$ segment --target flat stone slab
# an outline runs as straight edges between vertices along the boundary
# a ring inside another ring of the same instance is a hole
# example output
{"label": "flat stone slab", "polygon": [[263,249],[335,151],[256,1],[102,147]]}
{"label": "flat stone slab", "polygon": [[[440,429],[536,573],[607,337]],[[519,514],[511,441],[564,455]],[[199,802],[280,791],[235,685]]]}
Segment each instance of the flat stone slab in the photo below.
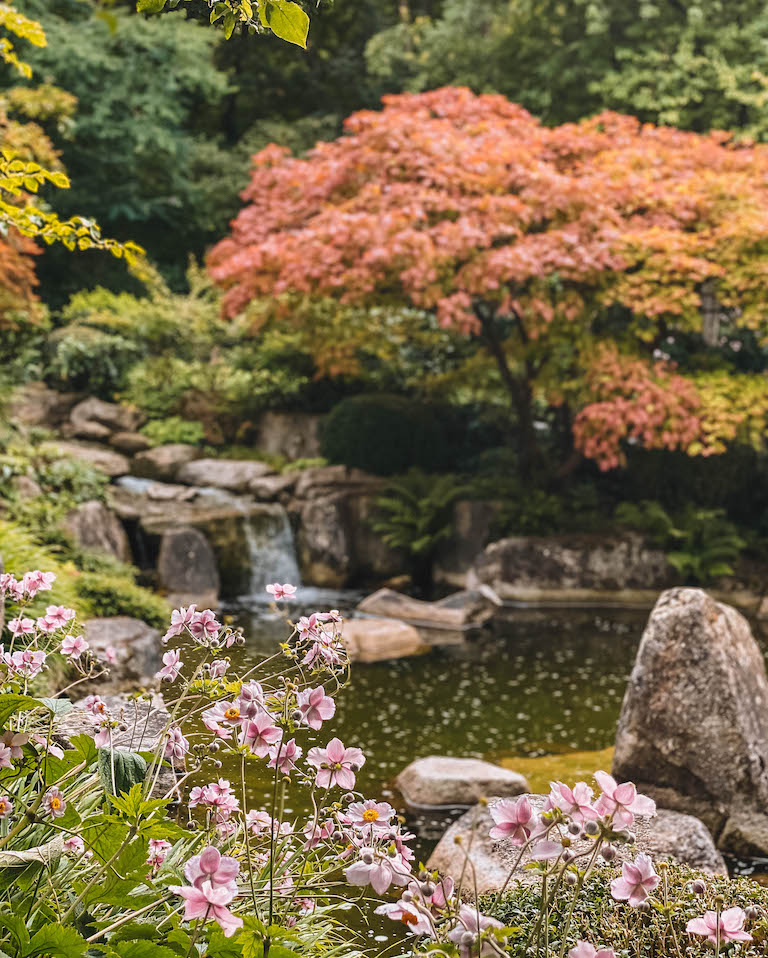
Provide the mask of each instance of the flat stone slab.
{"label": "flat stone slab", "polygon": [[428,602],[412,598],[388,588],[382,588],[362,600],[357,607],[357,611],[370,615],[399,619],[424,628],[430,628],[453,631],[461,631],[480,626],[490,618],[493,613],[493,607],[478,593],[461,592],[438,602]]}
{"label": "flat stone slab", "polygon": [[274,473],[272,468],[261,461],[202,458],[185,464],[178,469],[175,477],[178,482],[190,485],[225,489],[234,492],[247,491],[250,484],[255,480]]}
{"label": "flat stone slab", "polygon": [[160,446],[137,453],[133,460],[132,471],[137,476],[159,480],[173,480],[178,469],[187,463],[200,457],[202,452],[197,447],[190,444],[174,443]]}
{"label": "flat stone slab", "polygon": [[428,651],[430,647],[423,641],[417,629],[401,621],[392,619],[353,619],[345,621],[343,635],[344,643],[351,660],[366,663],[382,661],[422,654]]}
{"label": "flat stone slab", "polygon": [[526,778],[514,771],[478,759],[441,756],[429,756],[412,762],[398,775],[395,783],[409,807],[416,809],[474,806],[481,798],[492,795],[501,797],[514,796],[531,791]]}
{"label": "flat stone slab", "polygon": [[[472,840],[470,856],[474,866],[474,877],[471,869],[466,868],[462,890],[468,894],[498,892],[504,885],[521,849],[507,841],[494,841],[488,836],[493,823],[488,807],[479,805],[466,812],[449,827],[430,856],[427,867],[458,879],[464,867],[464,850]],[[600,857],[595,867],[615,870],[622,862],[633,860],[639,852],[646,852],[654,861],[673,860],[710,874],[728,875],[725,863],[704,824],[692,816],[661,809],[654,818],[637,817],[633,829],[637,839],[636,844],[615,844],[617,857],[610,866]],[[526,853],[512,880],[524,884],[533,884],[541,880],[523,867],[530,859]],[[545,795],[528,795],[535,810],[544,810]],[[577,853],[589,847],[587,841],[573,841],[572,847]],[[456,837],[461,838],[461,845],[456,843]]]}
{"label": "flat stone slab", "polygon": [[101,471],[111,478],[126,475],[130,468],[128,459],[121,454],[103,446],[82,442],[57,440],[44,443],[41,448],[45,452],[52,452],[60,454],[61,458],[72,458],[88,464]]}

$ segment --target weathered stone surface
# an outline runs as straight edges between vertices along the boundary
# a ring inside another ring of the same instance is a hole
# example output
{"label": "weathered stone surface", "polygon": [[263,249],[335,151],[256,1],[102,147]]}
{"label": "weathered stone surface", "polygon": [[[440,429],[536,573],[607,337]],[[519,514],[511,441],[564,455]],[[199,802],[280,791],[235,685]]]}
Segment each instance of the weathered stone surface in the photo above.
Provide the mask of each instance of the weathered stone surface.
{"label": "weathered stone surface", "polygon": [[247,491],[251,482],[255,479],[274,473],[274,470],[264,463],[259,461],[218,459],[212,458],[203,458],[188,463],[180,467],[176,474],[176,481],[195,486],[219,488],[237,492]]}
{"label": "weathered stone surface", "polygon": [[502,599],[531,600],[545,598],[554,594],[559,598],[591,598],[597,593],[611,593],[614,598],[621,598],[622,593],[649,593],[674,584],[676,577],[663,552],[648,548],[640,536],[629,534],[619,537],[609,537],[586,535],[554,537],[512,537],[488,545],[468,574],[467,586],[472,589],[476,583],[489,585]]}
{"label": "weathered stone surface", "polygon": [[202,456],[200,450],[195,446],[187,444],[176,443],[159,446],[136,454],[133,460],[132,472],[137,476],[158,480],[174,480],[178,468]]}
{"label": "weathered stone surface", "polygon": [[531,791],[526,778],[514,771],[477,759],[440,756],[430,756],[413,761],[398,775],[395,783],[409,807],[413,808],[474,806],[481,798],[492,796],[502,797],[519,795]]}
{"label": "weathered stone surface", "polygon": [[164,651],[159,631],[140,620],[124,616],[90,619],[83,624],[83,635],[93,651],[101,653],[111,645],[116,651],[116,663],[111,670],[111,684],[124,687],[138,685],[142,686],[150,684],[154,679],[154,675],[162,666],[162,655]]}
{"label": "weathered stone surface", "polygon": [[403,622],[391,619],[352,619],[345,622],[343,634],[344,643],[352,660],[368,663],[422,654],[429,649],[416,629]]}
{"label": "weathered stone surface", "polygon": [[[716,602],[700,589],[678,588],[663,593],[650,616],[625,695],[617,733],[613,773],[622,780],[630,779],[664,806],[696,814],[719,837],[720,848],[741,847],[746,840],[744,815],[757,821],[768,808],[768,683],[763,657],[746,620],[732,608]],[[768,838],[765,823],[753,829],[749,839],[755,846]],[[760,850],[768,853],[768,841]]]}
{"label": "weathered stone surface", "polygon": [[[147,752],[156,750],[170,722],[170,714],[163,705],[161,696],[137,699],[126,694],[100,695],[112,714],[127,726],[126,731],[113,730],[112,745],[118,749]],[[55,737],[66,747],[67,740],[79,734],[94,734],[94,727],[80,700],[73,709],[56,722]],[[177,777],[173,768],[165,767],[160,770],[157,784],[152,794],[154,798],[167,797],[177,802],[180,797],[176,790]]]}
{"label": "weathered stone surface", "polygon": [[251,480],[248,488],[250,493],[259,501],[272,501],[278,498],[282,499],[290,494],[298,481],[298,472],[289,472],[284,474],[263,476]]}
{"label": "weathered stone surface", "polygon": [[[726,875],[726,867],[704,824],[691,816],[660,809],[656,818],[637,818],[634,827],[637,843],[616,845],[617,859],[610,867],[601,858],[595,867],[617,872],[623,861],[632,860],[639,852],[645,852],[654,860],[674,860],[708,873]],[[434,850],[427,865],[457,879],[462,872],[464,861],[463,848],[455,843],[456,837],[460,837],[465,850],[472,838],[471,854],[479,894],[498,891],[505,883],[520,850],[508,841],[494,841],[488,835],[493,823],[488,807],[478,805],[466,812],[449,827]],[[528,884],[540,880],[522,868],[530,858],[525,854],[512,880]],[[466,869],[463,890],[471,895],[475,891],[475,882],[470,869]],[[532,795],[528,797],[536,810],[543,810],[546,796]],[[586,849],[587,842],[578,839],[571,846],[577,853]]]}
{"label": "weathered stone surface", "polygon": [[113,434],[109,437],[109,442],[113,447],[126,454],[131,455],[148,450],[151,446],[150,442],[143,434],[133,431],[121,431]]}
{"label": "weathered stone surface", "polygon": [[370,615],[399,619],[424,628],[461,631],[481,625],[493,614],[493,607],[478,593],[461,592],[438,602],[428,602],[415,599],[388,588],[383,588],[364,598],[357,607],[358,611]]}
{"label": "weathered stone surface", "polygon": [[54,428],[66,421],[72,408],[83,397],[76,393],[61,393],[49,388],[43,382],[29,382],[13,392],[8,412],[10,421],[17,425],[32,426],[43,426]]}
{"label": "weathered stone surface", "polygon": [[495,501],[471,500],[459,500],[454,504],[451,536],[443,542],[438,551],[434,569],[434,580],[461,588],[465,587],[469,570],[490,541],[493,520],[499,511],[500,503]]}
{"label": "weathered stone surface", "polygon": [[136,408],[103,401],[94,397],[90,397],[76,405],[72,410],[70,416],[70,421],[76,435],[80,435],[80,431],[94,423],[106,428],[107,433],[123,431],[134,431],[146,420],[144,414]]}
{"label": "weathered stone surface", "polygon": [[191,526],[168,530],[164,533],[161,542],[157,566],[158,581],[162,589],[168,593],[170,604],[175,607],[195,604],[200,608],[208,608],[217,606],[220,584],[215,555],[204,534]]}
{"label": "weathered stone surface", "polygon": [[65,441],[57,440],[42,444],[42,450],[53,450],[58,451],[62,458],[73,458],[87,463],[112,478],[125,475],[129,472],[129,460],[121,454],[101,446],[75,441]]}
{"label": "weathered stone surface", "polygon": [[111,434],[110,428],[100,423],[93,421],[86,421],[76,425],[71,422],[63,424],[60,431],[62,436],[92,441],[107,441]]}
{"label": "weathered stone surface", "polygon": [[79,505],[67,515],[64,525],[80,546],[111,555],[123,562],[131,562],[131,549],[125,529],[117,516],[100,501],[91,500]]}
{"label": "weathered stone surface", "polygon": [[383,485],[383,480],[355,468],[335,465],[301,470],[295,489],[295,496],[299,499],[305,499],[325,497],[335,493],[356,491],[360,492],[378,489]]}
{"label": "weathered stone surface", "polygon": [[320,444],[320,430],[323,417],[311,413],[268,411],[261,418],[259,422],[257,445],[264,452],[285,457],[290,460],[319,457],[321,453]]}
{"label": "weathered stone surface", "polygon": [[17,497],[22,501],[36,498],[42,494],[42,489],[38,483],[32,477],[28,475],[21,474],[13,477],[12,484],[13,489]]}

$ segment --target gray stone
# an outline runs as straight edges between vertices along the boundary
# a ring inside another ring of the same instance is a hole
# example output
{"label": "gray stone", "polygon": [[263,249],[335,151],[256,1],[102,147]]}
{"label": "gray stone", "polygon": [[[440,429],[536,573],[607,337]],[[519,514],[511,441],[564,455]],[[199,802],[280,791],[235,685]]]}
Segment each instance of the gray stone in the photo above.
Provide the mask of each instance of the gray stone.
{"label": "gray stone", "polygon": [[112,478],[127,474],[129,470],[129,462],[127,458],[119,453],[100,446],[82,442],[57,440],[50,442],[42,443],[41,450],[57,453],[63,458],[72,458],[86,463],[101,471]]}
{"label": "gray stone", "polygon": [[[477,805],[454,822],[443,835],[428,861],[427,866],[456,879],[464,872],[463,892],[481,894],[497,892],[506,884],[511,870],[521,850],[507,840],[495,841],[488,836],[493,823],[488,806]],[[661,809],[655,818],[637,817],[633,829],[637,839],[636,844],[615,844],[617,855],[614,864],[608,865],[599,857],[595,867],[617,873],[622,862],[634,859],[637,854],[644,852],[656,861],[673,860],[711,874],[727,875],[726,866],[704,824],[691,816]],[[530,859],[526,852],[514,874],[513,881],[528,884],[540,882],[540,878],[523,868]],[[536,811],[543,811],[546,795],[528,795]],[[584,840],[574,840],[571,847],[578,854],[589,846]],[[464,868],[464,849],[468,849],[474,869]]]}
{"label": "gray stone", "polygon": [[26,426],[42,426],[50,428],[56,428],[66,421],[72,409],[82,396],[76,393],[61,393],[51,389],[41,382],[30,382],[16,389],[12,395],[8,411],[9,421],[17,425]]}
{"label": "gray stone", "polygon": [[391,619],[352,619],[344,622],[343,641],[351,660],[367,663],[396,659],[422,654],[430,649],[422,639],[417,629],[403,622]]}
{"label": "gray stone", "polygon": [[467,581],[467,574],[491,539],[492,524],[499,511],[501,503],[494,501],[472,500],[459,500],[454,504],[451,535],[439,546],[434,566],[434,575],[435,581],[452,585],[459,588],[464,588]]}
{"label": "gray stone", "polygon": [[134,431],[146,420],[144,414],[136,408],[103,401],[94,397],[90,397],[76,405],[72,410],[70,416],[70,421],[76,435],[80,435],[82,430],[94,423],[106,428],[107,433],[123,431]]}
{"label": "gray stone", "polygon": [[131,549],[125,529],[117,516],[100,501],[91,500],[79,505],[67,515],[64,526],[73,536],[75,540],[80,546],[110,555],[119,560],[127,563],[131,561]]}
{"label": "gray stone", "polygon": [[99,442],[108,440],[111,434],[111,430],[106,426],[97,422],[87,421],[76,425],[70,422],[63,425],[60,430],[62,435],[69,438],[74,438]]}
{"label": "gray stone", "polygon": [[395,783],[409,807],[416,809],[440,807],[472,807],[482,798],[490,796],[506,797],[519,795],[530,791],[530,787],[524,776],[514,771],[477,759],[440,756],[430,756],[413,761],[398,775]]}
{"label": "gray stone", "polygon": [[467,587],[472,588],[479,584],[490,586],[502,599],[532,601],[551,598],[579,600],[609,594],[612,599],[631,598],[647,599],[658,590],[674,583],[677,577],[662,551],[647,547],[640,535],[629,534],[619,537],[608,537],[593,535],[574,535],[555,537],[512,537],[488,545],[468,574]]}
{"label": "gray stone", "polygon": [[251,480],[248,488],[250,493],[259,501],[272,501],[276,499],[282,499],[289,495],[294,488],[298,479],[298,472],[289,472],[278,475],[263,476]]}
{"label": "gray stone", "polygon": [[109,437],[109,442],[113,447],[126,454],[131,455],[147,450],[152,447],[146,436],[138,432],[130,431],[121,431],[113,434]]}
{"label": "gray stone", "polygon": [[251,482],[255,479],[274,473],[274,470],[264,463],[259,461],[205,458],[190,462],[180,467],[176,474],[176,480],[181,483],[197,486],[219,488],[237,492],[247,491]]}
{"label": "gray stone", "polygon": [[162,589],[169,594],[170,604],[176,607],[195,604],[200,608],[217,607],[220,582],[214,553],[204,534],[191,526],[167,530],[162,537],[157,566],[158,581]]}
{"label": "gray stone", "polygon": [[[631,781],[666,807],[690,812],[703,820],[715,835],[720,835],[719,846],[725,850],[740,850],[746,841],[768,853],[768,828],[759,822],[768,807],[768,682],[763,657],[746,620],[730,606],[717,603],[700,589],[680,588],[663,592],[651,614],[638,651],[619,720],[614,761],[614,776]],[[744,816],[752,816],[758,825],[750,836],[746,834]]]}
{"label": "gray stone", "polygon": [[268,411],[259,420],[257,447],[268,454],[283,456],[290,460],[305,458],[315,458],[321,456],[320,441],[320,429],[323,417],[311,413]]}
{"label": "gray stone", "polygon": [[111,667],[111,684],[124,687],[147,686],[153,682],[155,674],[162,666],[163,647],[160,632],[140,620],[124,616],[88,619],[83,625],[83,634],[91,649],[98,654],[102,654],[106,648],[112,646],[116,654],[116,664]]}
{"label": "gray stone", "polygon": [[22,474],[13,477],[12,485],[15,495],[22,501],[33,499],[43,495],[42,489],[38,483],[30,476]]}
{"label": "gray stone", "polygon": [[202,454],[198,447],[187,444],[176,443],[159,446],[136,454],[133,460],[132,471],[134,475],[157,480],[174,480],[178,468],[200,457]]}
{"label": "gray stone", "polygon": [[428,602],[412,598],[388,588],[383,588],[364,598],[357,607],[357,611],[370,615],[400,619],[421,628],[454,631],[462,631],[480,626],[490,618],[494,610],[488,601],[478,593],[461,592],[438,602]]}
{"label": "gray stone", "polygon": [[339,492],[368,491],[381,488],[385,482],[381,479],[366,473],[359,469],[337,465],[313,468],[302,470],[299,474],[295,490],[296,499],[306,499],[326,497]]}

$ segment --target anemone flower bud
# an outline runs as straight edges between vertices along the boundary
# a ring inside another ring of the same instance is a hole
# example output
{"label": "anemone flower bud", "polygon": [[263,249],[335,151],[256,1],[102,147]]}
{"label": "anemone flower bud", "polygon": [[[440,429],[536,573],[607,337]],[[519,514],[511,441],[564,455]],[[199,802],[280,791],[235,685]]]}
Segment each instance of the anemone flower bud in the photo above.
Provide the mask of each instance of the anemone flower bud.
{"label": "anemone flower bud", "polygon": [[609,844],[602,847],[600,853],[601,857],[607,862],[609,863],[615,860],[617,854],[616,849],[611,845]]}
{"label": "anemone flower bud", "polygon": [[596,837],[600,832],[600,827],[596,821],[591,820],[586,822],[583,829],[586,835],[590,837]]}
{"label": "anemone flower bud", "polygon": [[702,895],[706,893],[706,885],[704,881],[700,879],[696,879],[691,882],[690,889],[693,894],[698,896]]}

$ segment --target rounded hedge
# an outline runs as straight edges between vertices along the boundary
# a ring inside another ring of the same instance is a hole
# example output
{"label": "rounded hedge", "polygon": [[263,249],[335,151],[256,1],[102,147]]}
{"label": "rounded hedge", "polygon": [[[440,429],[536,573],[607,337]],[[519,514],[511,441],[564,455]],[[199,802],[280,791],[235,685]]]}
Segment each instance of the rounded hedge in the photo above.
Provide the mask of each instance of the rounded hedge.
{"label": "rounded hedge", "polygon": [[431,471],[443,470],[450,467],[450,441],[449,430],[433,407],[401,396],[391,395],[362,395],[343,400],[333,408],[326,421],[321,439],[322,454],[329,462],[358,468],[377,475],[387,476],[404,472],[413,467]]}

